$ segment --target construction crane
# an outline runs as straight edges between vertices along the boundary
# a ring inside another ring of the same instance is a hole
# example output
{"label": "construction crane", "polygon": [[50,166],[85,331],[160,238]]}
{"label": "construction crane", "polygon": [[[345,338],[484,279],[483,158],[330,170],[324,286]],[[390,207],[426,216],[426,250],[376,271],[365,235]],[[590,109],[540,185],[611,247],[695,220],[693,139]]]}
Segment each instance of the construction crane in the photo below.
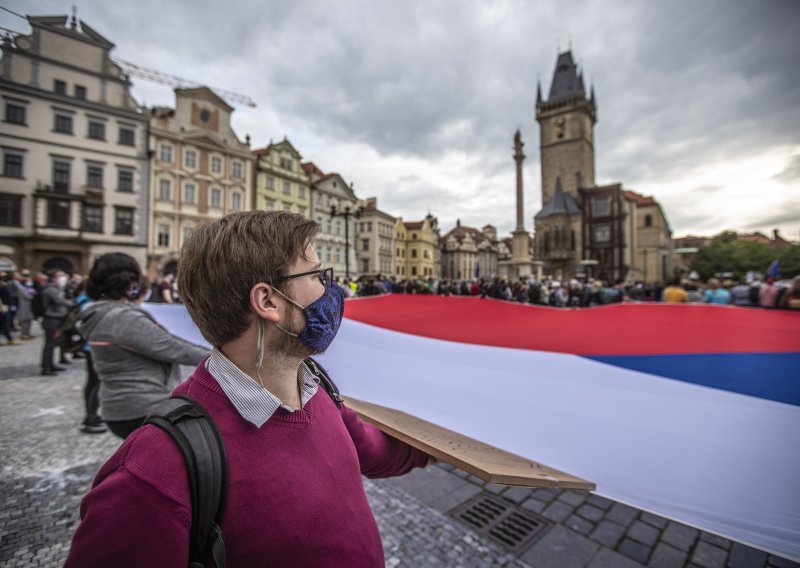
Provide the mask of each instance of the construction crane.
{"label": "construction crane", "polygon": [[[153,82],[177,88],[189,88],[205,86],[203,84],[139,65],[128,61],[113,57],[112,61],[121,67],[124,72],[129,75]],[[228,102],[243,104],[252,108],[256,107],[255,102],[248,96],[228,90],[214,87],[209,87],[217,94]]]}

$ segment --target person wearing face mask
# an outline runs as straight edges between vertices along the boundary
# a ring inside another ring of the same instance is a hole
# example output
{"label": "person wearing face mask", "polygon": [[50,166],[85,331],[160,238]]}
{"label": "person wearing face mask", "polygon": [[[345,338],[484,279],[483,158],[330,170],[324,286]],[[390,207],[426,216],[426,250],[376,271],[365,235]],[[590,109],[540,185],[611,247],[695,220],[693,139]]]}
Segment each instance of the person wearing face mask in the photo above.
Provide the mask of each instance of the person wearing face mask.
{"label": "person wearing face mask", "polygon": [[72,301],[66,299],[64,291],[68,280],[66,275],[62,270],[54,269],[49,276],[49,281],[42,291],[42,307],[43,311],[42,322],[42,327],[45,333],[45,342],[43,348],[41,362],[41,375],[54,375],[65,368],[56,366],[53,361],[54,351],[57,344],[59,328],[61,321],[73,305]]}
{"label": "person wearing face mask", "polygon": [[[98,398],[102,416],[109,429],[116,435],[123,439],[141,425],[149,413],[161,402],[169,398],[172,390],[180,381],[180,365],[196,365],[208,355],[208,349],[191,343],[171,334],[158,324],[149,313],[141,309],[137,303],[142,275],[137,261],[125,253],[107,253],[96,260],[89,274],[85,292],[91,301],[80,312],[76,328],[89,344],[92,364],[99,378]],[[96,414],[96,404],[89,405],[87,394],[87,414]]]}
{"label": "person wearing face mask", "polygon": [[[224,536],[226,565],[241,567],[384,567],[381,539],[363,487],[362,475],[373,478],[401,475],[428,464],[431,457],[361,421],[345,404],[334,400],[318,383],[314,364],[305,358],[325,351],[333,341],[342,320],[345,299],[329,268],[322,267],[312,243],[319,225],[301,215],[285,212],[252,211],[236,213],[196,227],[182,248],[177,281],[190,316],[214,350],[174,392],[191,397],[205,409],[217,425],[226,449],[228,467],[227,504],[221,529]],[[188,566],[191,511],[186,469],[180,450],[165,432],[149,423],[131,435],[98,473],[92,489],[81,503],[81,518],[66,566]]]}

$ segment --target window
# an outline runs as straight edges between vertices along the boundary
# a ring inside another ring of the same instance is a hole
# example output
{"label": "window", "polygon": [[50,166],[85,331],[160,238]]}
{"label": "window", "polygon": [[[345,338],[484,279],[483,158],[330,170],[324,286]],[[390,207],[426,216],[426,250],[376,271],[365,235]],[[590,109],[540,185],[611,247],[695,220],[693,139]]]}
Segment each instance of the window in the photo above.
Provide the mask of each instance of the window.
{"label": "window", "polygon": [[89,164],[87,167],[87,181],[86,186],[92,188],[96,188],[103,189],[103,166],[94,164]]}
{"label": "window", "polygon": [[76,99],[85,100],[87,92],[86,87],[79,85],[75,85],[74,90],[74,95]]}
{"label": "window", "polygon": [[430,252],[426,249],[424,250],[423,251],[423,257],[424,259],[428,259],[430,258],[429,253]]}
{"label": "window", "polygon": [[188,183],[184,185],[183,202],[189,204],[195,204],[195,190],[196,188],[194,184]]}
{"label": "window", "polygon": [[197,155],[195,151],[191,150],[185,150],[185,166],[189,168],[196,168],[196,163]]}
{"label": "window", "polygon": [[648,214],[648,215],[645,216],[644,221],[645,227],[651,227],[652,225],[652,216]]}
{"label": "window", "polygon": [[291,171],[293,166],[292,159],[280,158],[280,167]]}
{"label": "window", "polygon": [[68,115],[62,114],[56,114],[54,128],[55,132],[63,133],[68,134],[72,134],[72,117]]}
{"label": "window", "polygon": [[412,235],[412,240],[417,240],[417,235],[418,234],[414,233]]}
{"label": "window", "polygon": [[266,181],[266,185],[267,189],[274,190],[274,178],[270,177],[268,177]]}
{"label": "window", "polygon": [[48,200],[47,215],[47,226],[55,228],[69,228],[70,206],[70,202],[65,200]]}
{"label": "window", "polygon": [[214,156],[216,157],[212,157],[211,166],[211,171],[214,173],[220,173],[222,169],[222,160],[220,157]]}
{"label": "window", "polygon": [[84,232],[103,233],[103,207],[95,205],[83,205],[83,228]]}
{"label": "window", "polygon": [[167,179],[159,179],[159,185],[158,200],[165,201],[172,201],[171,190],[171,181]]}
{"label": "window", "polygon": [[363,259],[362,262],[363,266],[362,267],[362,272],[367,273],[369,272],[369,259]]}
{"label": "window", "polygon": [[275,202],[272,200],[266,200],[266,204],[265,208],[267,211],[271,211],[275,209]]}
{"label": "window", "polygon": [[595,227],[595,241],[598,243],[605,243],[610,241],[610,224],[602,224]]}
{"label": "window", "polygon": [[54,92],[57,94],[62,95],[66,95],[66,84],[64,81],[60,80],[54,80]]}
{"label": "window", "polygon": [[232,193],[232,202],[231,211],[240,211],[242,208],[242,195],[239,193]]}
{"label": "window", "polygon": [[0,194],[0,226],[21,226],[22,195]]}
{"label": "window", "polygon": [[22,178],[23,176],[23,157],[22,153],[4,151],[3,168],[3,176],[7,177]]}
{"label": "window", "polygon": [[305,199],[305,187],[301,186],[298,186],[298,198],[303,199]]}
{"label": "window", "polygon": [[336,222],[335,229],[336,229],[335,233],[337,236],[341,235],[341,221],[337,220]]}
{"label": "window", "polygon": [[287,212],[291,212],[291,206],[290,204],[286,204],[285,206],[284,204],[283,210]]}
{"label": "window", "polygon": [[291,187],[289,182],[284,180],[283,185],[283,193],[287,195],[291,195]]}
{"label": "window", "polygon": [[417,268],[416,266],[412,266],[411,268],[411,272],[412,276],[416,276],[417,274]]}
{"label": "window", "polygon": [[71,178],[71,161],[60,159],[55,159],[53,162],[53,188],[55,192],[66,193],[69,191]]}
{"label": "window", "polygon": [[162,144],[160,146],[160,161],[168,163],[172,163],[173,159],[172,158],[172,148],[170,145]]}
{"label": "window", "polygon": [[331,247],[326,247],[326,262],[331,262]]}
{"label": "window", "polygon": [[186,242],[186,241],[190,236],[192,232],[194,227],[185,227],[183,228],[182,237],[182,242]]}
{"label": "window", "polygon": [[221,198],[222,194],[221,190],[217,188],[213,188],[211,191],[211,208],[221,208]]}
{"label": "window", "polygon": [[122,235],[133,235],[133,229],[134,209],[126,207],[115,207],[115,234]]}
{"label": "window", "polygon": [[105,140],[105,124],[101,122],[95,121],[89,121],[88,130],[88,137],[91,139],[101,140]]}
{"label": "window", "polygon": [[417,249],[412,249],[412,255],[411,253],[412,258],[417,258]]}
{"label": "window", "polygon": [[298,213],[306,217],[308,216],[308,212],[307,208],[300,207],[299,209],[298,207]]}
{"label": "window", "polygon": [[135,146],[135,133],[134,129],[126,127],[119,127],[119,138],[118,143],[122,145]]}
{"label": "window", "polygon": [[5,110],[5,121],[9,123],[24,125],[26,124],[26,108],[23,106],[7,102]]}
{"label": "window", "polygon": [[133,192],[133,170],[120,168],[118,171],[118,181],[117,190],[121,192]]}
{"label": "window", "polygon": [[368,222],[367,225],[367,232],[371,232],[372,230],[372,222]]}
{"label": "window", "polygon": [[166,224],[159,224],[157,232],[157,246],[159,247],[168,248],[170,245],[170,235],[171,237],[170,225]]}
{"label": "window", "polygon": [[369,249],[369,240],[367,239],[363,239],[362,242],[362,251],[368,251]]}
{"label": "window", "polygon": [[242,163],[240,162],[233,162],[232,167],[232,174],[234,178],[242,178]]}
{"label": "window", "polygon": [[602,217],[610,215],[611,205],[611,199],[608,197],[600,197],[592,200],[592,211],[593,217]]}

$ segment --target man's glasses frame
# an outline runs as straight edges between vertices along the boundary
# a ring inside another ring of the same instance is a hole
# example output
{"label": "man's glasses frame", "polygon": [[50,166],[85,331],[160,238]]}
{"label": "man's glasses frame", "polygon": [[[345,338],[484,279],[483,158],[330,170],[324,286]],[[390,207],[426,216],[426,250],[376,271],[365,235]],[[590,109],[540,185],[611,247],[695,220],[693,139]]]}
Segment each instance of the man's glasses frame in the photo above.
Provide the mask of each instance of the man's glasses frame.
{"label": "man's glasses frame", "polygon": [[283,276],[278,279],[278,282],[317,274],[321,283],[327,287],[331,286],[334,282],[333,273],[333,267],[328,267],[330,268],[319,269],[306,272]]}

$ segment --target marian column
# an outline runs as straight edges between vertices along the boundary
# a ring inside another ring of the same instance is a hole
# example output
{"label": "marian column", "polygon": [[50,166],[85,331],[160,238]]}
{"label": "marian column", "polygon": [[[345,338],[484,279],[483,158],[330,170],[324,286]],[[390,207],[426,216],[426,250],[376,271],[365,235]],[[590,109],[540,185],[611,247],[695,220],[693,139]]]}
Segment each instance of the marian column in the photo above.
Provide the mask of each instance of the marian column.
{"label": "marian column", "polygon": [[533,265],[530,250],[530,235],[526,230],[524,224],[523,199],[524,199],[523,184],[522,163],[525,157],[522,150],[524,145],[521,140],[521,135],[518,129],[514,137],[514,159],[516,163],[516,191],[517,201],[516,214],[517,218],[515,231],[512,233],[513,237],[510,278],[526,278],[532,275],[532,269]]}

